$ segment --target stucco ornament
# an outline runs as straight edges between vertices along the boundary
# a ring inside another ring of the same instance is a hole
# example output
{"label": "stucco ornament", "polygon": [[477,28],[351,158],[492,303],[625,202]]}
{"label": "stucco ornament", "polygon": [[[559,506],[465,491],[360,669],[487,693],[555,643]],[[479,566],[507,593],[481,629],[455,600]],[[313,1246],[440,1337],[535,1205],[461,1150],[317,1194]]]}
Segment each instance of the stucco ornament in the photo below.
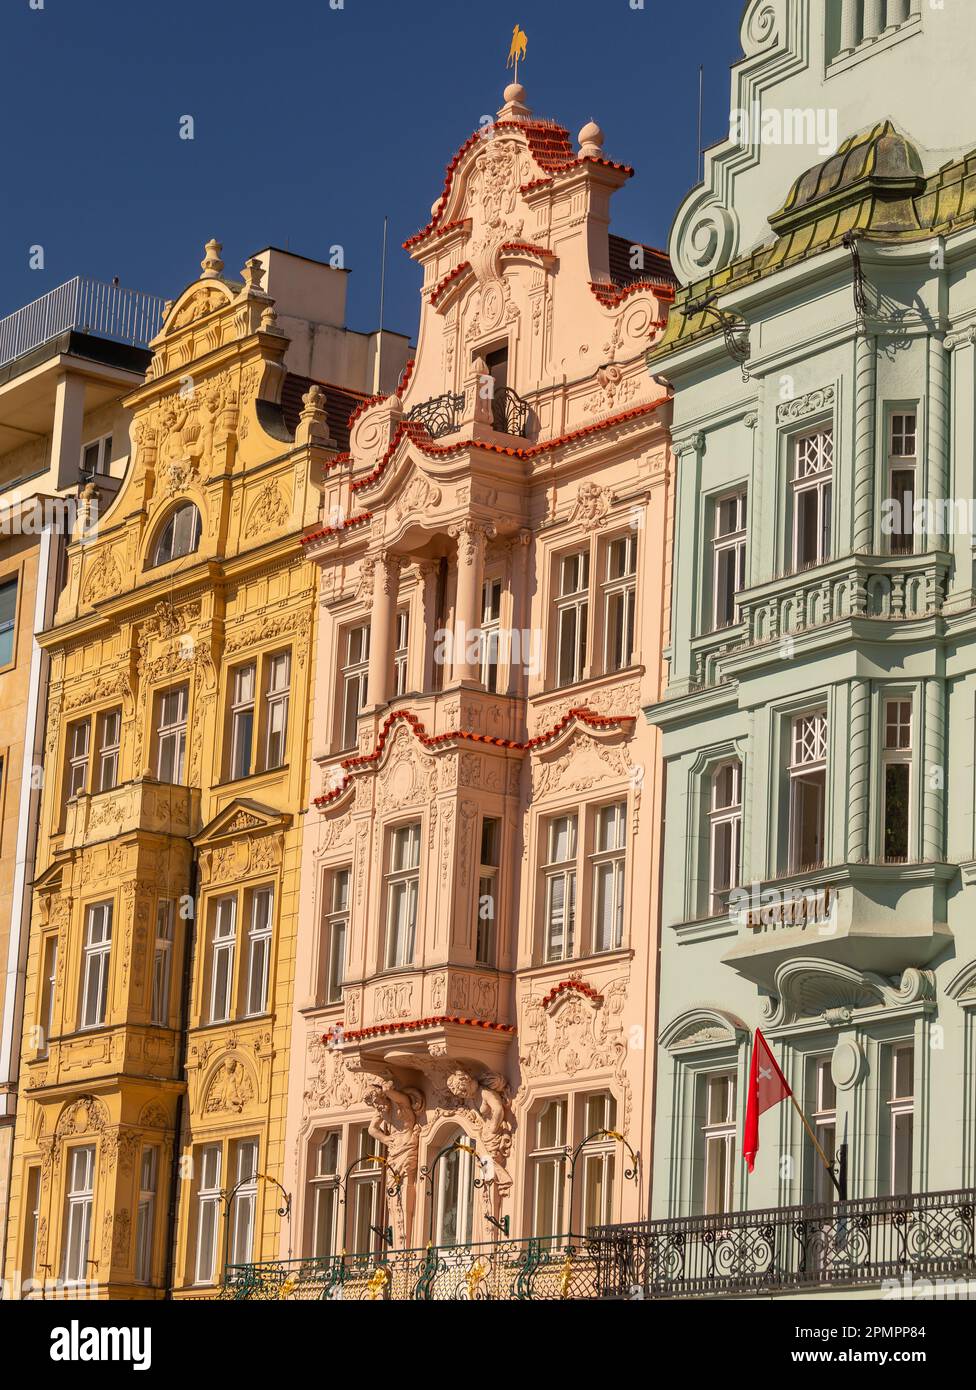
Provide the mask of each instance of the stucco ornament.
{"label": "stucco ornament", "polygon": [[412,1218],[418,1169],[421,1128],[419,1120],[425,1104],[423,1094],[414,1087],[400,1087],[393,1078],[382,1078],[366,1091],[363,1100],[376,1111],[368,1126],[368,1133],[386,1148],[390,1172],[387,1187],[392,1197],[400,1244],[404,1246]]}
{"label": "stucco ornament", "polygon": [[492,1170],[487,1182],[496,1184],[499,1198],[506,1196],[512,1187],[512,1178],[507,1169],[507,1165],[512,1146],[512,1124],[508,1102],[508,1082],[499,1073],[488,1073],[479,1081],[463,1067],[457,1067],[447,1076],[446,1088],[456,1100],[466,1126],[479,1141],[492,1165]]}
{"label": "stucco ornament", "polygon": [[241,1062],[231,1057],[223,1063],[215,1074],[208,1089],[204,1109],[206,1113],[234,1112],[241,1113],[254,1097],[254,1087]]}

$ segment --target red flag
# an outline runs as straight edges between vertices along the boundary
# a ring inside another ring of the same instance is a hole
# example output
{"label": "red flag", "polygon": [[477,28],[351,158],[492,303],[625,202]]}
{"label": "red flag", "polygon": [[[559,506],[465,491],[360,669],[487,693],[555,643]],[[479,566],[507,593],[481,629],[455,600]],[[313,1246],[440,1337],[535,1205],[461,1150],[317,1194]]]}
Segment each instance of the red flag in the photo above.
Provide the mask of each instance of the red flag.
{"label": "red flag", "polygon": [[762,1113],[788,1098],[793,1094],[767,1043],[760,1030],[756,1029],[752,1053],[744,1135],[743,1152],[750,1174],[754,1169],[755,1160],[759,1147],[759,1118]]}

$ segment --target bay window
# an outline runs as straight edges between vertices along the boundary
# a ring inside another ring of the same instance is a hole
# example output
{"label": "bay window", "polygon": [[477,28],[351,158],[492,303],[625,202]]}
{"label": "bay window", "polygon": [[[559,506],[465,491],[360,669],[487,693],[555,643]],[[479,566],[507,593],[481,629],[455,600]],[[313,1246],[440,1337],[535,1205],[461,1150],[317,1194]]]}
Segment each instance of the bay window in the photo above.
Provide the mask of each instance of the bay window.
{"label": "bay window", "polygon": [[113,906],[110,901],[87,906],[82,968],[81,1029],[99,1027],[105,1023],[107,1009],[112,931]]}
{"label": "bay window", "polygon": [[164,1027],[169,1026],[169,1005],[176,904],[174,899],[160,899],[157,904],[155,938],[153,957],[150,1020],[152,1024]]}
{"label": "bay window", "polygon": [[892,554],[911,554],[914,550],[914,503],[916,491],[917,447],[917,418],[915,412],[898,412],[889,417],[888,454],[888,471],[889,497],[893,505],[892,526],[889,543]]}
{"label": "bay window", "polygon": [[102,713],[98,716],[97,733],[97,762],[95,787],[98,792],[103,792],[114,788],[118,783],[121,728],[121,709],[113,709]]}
{"label": "bay window", "polygon": [[90,745],[90,720],[86,719],[70,724],[68,730],[66,784],[65,796],[66,800],[82,793],[87,789],[88,768]]}
{"label": "bay window", "polygon": [[393,696],[402,696],[407,690],[409,650],[409,614],[407,609],[402,609],[397,612],[395,622],[394,671]]}
{"label": "bay window", "polygon": [[910,699],[894,699],[884,701],[884,744],[882,758],[883,782],[883,857],[886,862],[906,862],[909,855],[910,800],[912,745],[912,703]]}
{"label": "bay window", "polygon": [[496,818],[485,817],[482,821],[479,878],[478,888],[475,959],[480,964],[492,966],[496,963],[497,943],[496,931],[501,822]]}
{"label": "bay window", "polygon": [[486,690],[496,693],[498,686],[498,672],[500,629],[501,597],[502,588],[500,579],[487,579],[482,588],[482,613],[480,635],[480,667],[479,680]]}

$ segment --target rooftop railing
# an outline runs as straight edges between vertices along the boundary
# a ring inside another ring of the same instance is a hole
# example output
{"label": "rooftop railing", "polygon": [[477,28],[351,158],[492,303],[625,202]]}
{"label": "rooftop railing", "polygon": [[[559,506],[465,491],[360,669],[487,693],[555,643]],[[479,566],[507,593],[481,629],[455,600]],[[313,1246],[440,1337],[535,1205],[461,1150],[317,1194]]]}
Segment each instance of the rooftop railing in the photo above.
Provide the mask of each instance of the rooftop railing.
{"label": "rooftop railing", "polygon": [[160,297],[87,278],[75,277],[0,320],[0,368],[14,360],[71,330],[127,344],[145,347],[160,329],[164,302]]}

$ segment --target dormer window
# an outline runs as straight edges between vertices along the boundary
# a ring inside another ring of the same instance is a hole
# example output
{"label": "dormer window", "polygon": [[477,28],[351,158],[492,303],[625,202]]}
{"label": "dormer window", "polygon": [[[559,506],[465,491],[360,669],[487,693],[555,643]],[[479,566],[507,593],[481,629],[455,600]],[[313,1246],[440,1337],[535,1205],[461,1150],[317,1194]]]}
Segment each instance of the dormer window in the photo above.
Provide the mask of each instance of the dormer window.
{"label": "dormer window", "polygon": [[201,529],[200,515],[196,506],[189,502],[180,505],[173,511],[158,537],[152,555],[151,567],[155,567],[195,552],[199,545]]}

